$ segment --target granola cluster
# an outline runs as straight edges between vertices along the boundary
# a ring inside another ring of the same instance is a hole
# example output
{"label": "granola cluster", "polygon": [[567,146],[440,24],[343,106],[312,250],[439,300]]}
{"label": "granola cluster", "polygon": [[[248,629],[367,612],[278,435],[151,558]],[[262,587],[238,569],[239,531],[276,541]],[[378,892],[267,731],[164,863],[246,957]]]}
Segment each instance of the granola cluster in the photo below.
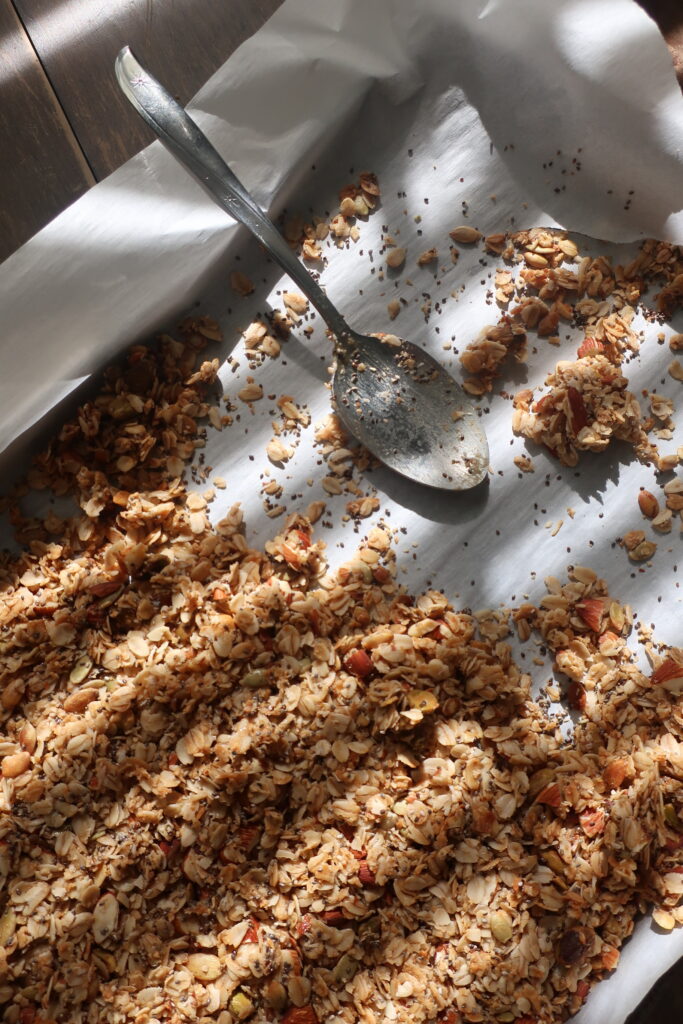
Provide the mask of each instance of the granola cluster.
{"label": "granola cluster", "polygon": [[[207,515],[212,493],[188,489],[182,472],[203,445],[217,363],[199,361],[216,325],[201,319],[184,324],[182,341],[162,337],[158,348],[135,347],[38,460],[28,484],[76,499],[78,514],[29,516],[16,493],[9,508],[23,551],[0,562],[1,713],[0,770],[0,999],[8,1022],[263,1022],[352,1024],[357,1021],[551,1024],[576,1011],[593,983],[614,968],[637,915],[653,902],[661,928],[683,923],[683,723],[678,692],[683,685],[683,652],[656,653],[650,679],[639,670],[626,644],[630,616],[589,569],[575,568],[566,584],[550,578],[541,605],[475,615],[453,609],[439,591],[413,598],[397,585],[390,533],[375,526],[350,563],[330,574],[308,520],[294,516],[262,552],[249,549],[237,506],[214,526]],[[511,616],[521,639],[539,636],[571,683],[569,699],[585,712],[570,742],[531,692],[531,678],[516,666],[508,639]],[[332,473],[348,462],[334,420],[318,432]],[[281,412],[296,421],[299,409],[286,395]]]}
{"label": "granola cluster", "polygon": [[[647,437],[655,422],[644,417],[637,397],[627,390],[628,381],[621,370],[622,364],[639,350],[639,340],[631,324],[644,295],[653,282],[664,282],[655,300],[656,316],[670,316],[682,297],[683,261],[678,247],[651,240],[644,242],[636,258],[625,267],[612,265],[606,257],[581,256],[575,243],[563,231],[535,228],[527,231],[485,237],[484,246],[490,254],[501,256],[514,269],[499,269],[495,276],[495,300],[504,311],[497,323],[483,328],[478,338],[467,346],[459,358],[465,370],[473,375],[464,382],[465,390],[476,396],[490,391],[509,355],[519,362],[526,361],[529,332],[559,346],[561,324],[580,326],[585,334],[573,361],[561,361],[544,383],[549,390],[533,403],[533,392],[525,389],[517,397],[512,429],[548,449],[567,466],[576,466],[581,451],[602,451],[614,437],[632,443],[638,458],[664,471],[675,467],[683,453],[660,455],[657,445]],[[661,414],[661,399],[654,417],[663,421],[656,433],[662,440],[672,437],[670,417]],[[683,371],[674,359],[668,371],[677,380]]]}

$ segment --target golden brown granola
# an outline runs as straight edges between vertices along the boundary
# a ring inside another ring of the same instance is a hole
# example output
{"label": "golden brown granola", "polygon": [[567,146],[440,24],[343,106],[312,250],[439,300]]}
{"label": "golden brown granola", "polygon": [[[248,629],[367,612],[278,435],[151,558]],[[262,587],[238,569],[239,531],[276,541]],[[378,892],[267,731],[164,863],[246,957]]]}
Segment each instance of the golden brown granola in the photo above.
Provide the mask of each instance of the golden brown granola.
{"label": "golden brown granola", "polygon": [[[678,693],[683,685],[683,652],[669,649],[644,676],[626,644],[631,617],[590,569],[576,567],[565,584],[551,578],[538,608],[525,604],[512,615],[521,638],[537,632],[570,682],[569,700],[584,711],[570,743],[531,693],[531,680],[513,661],[506,611],[458,612],[435,590],[413,599],[398,586],[388,532],[376,526],[350,562],[331,575],[307,520],[293,515],[264,552],[249,549],[236,506],[213,527],[205,496],[188,491],[181,474],[198,447],[217,365],[197,358],[216,325],[201,319],[184,324],[182,343],[165,336],[156,349],[137,346],[36,462],[29,485],[74,496],[81,511],[71,518],[26,516],[20,487],[9,509],[24,551],[0,562],[1,616],[0,871],[4,879],[0,917],[0,997],[8,1021],[168,1022],[345,1023],[382,1019],[414,1024],[501,1021],[554,1024],[578,1009],[592,984],[614,968],[637,915],[652,901],[662,927],[683,923],[683,724]],[[352,457],[332,416],[317,432],[333,473]]]}

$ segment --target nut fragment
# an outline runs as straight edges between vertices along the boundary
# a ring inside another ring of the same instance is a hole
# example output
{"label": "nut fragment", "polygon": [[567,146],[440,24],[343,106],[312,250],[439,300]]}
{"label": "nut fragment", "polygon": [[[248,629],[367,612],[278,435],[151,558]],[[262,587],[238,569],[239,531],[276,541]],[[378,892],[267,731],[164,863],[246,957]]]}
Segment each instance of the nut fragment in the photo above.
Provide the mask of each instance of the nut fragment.
{"label": "nut fragment", "polygon": [[419,254],[417,261],[418,266],[425,266],[438,260],[438,253],[436,248],[431,248]]}
{"label": "nut fragment", "polygon": [[654,542],[644,540],[628,551],[629,557],[632,560],[638,562],[645,561],[651,558],[655,553],[657,549],[657,544]]}
{"label": "nut fragment", "polygon": [[388,251],[386,258],[386,263],[388,267],[395,269],[403,265],[406,258],[406,248],[397,247]]}
{"label": "nut fragment", "polygon": [[16,778],[29,769],[31,762],[31,755],[26,751],[14,754],[5,756],[0,763],[0,767],[1,773],[4,778],[12,779]]}
{"label": "nut fragment", "polygon": [[233,271],[230,275],[230,286],[237,294],[243,297],[247,296],[254,291],[254,286],[252,281],[247,275],[240,271]]}
{"label": "nut fragment", "polygon": [[652,913],[652,918],[656,925],[666,931],[671,931],[675,926],[676,920],[670,912],[660,908],[656,908]]}

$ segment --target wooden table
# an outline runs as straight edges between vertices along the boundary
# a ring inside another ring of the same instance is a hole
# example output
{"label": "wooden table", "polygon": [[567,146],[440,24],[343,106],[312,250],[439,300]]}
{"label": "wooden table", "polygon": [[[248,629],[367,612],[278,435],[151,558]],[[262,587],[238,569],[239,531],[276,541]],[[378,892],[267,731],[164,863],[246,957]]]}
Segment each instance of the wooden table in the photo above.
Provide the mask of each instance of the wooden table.
{"label": "wooden table", "polygon": [[[113,75],[113,59],[122,46],[129,43],[155,75],[174,83],[179,101],[185,104],[240,43],[254,33],[280,5],[281,0],[0,0],[0,261],[6,258],[57,214],[149,142],[153,137],[121,95]],[[683,1020],[683,961],[660,981],[629,1019],[628,1024],[680,1024]],[[683,0],[641,0],[643,6],[656,20],[669,44],[677,75],[683,87]]]}

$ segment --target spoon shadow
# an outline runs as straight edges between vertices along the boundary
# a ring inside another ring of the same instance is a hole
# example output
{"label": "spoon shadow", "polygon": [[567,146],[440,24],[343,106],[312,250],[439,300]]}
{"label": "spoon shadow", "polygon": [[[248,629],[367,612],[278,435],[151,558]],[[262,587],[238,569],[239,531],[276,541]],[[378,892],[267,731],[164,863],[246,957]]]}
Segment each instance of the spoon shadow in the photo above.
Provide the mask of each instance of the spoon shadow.
{"label": "spoon shadow", "polygon": [[411,510],[423,518],[436,523],[451,525],[467,523],[481,516],[489,500],[489,474],[478,484],[469,490],[457,491],[447,491],[414,482],[396,472],[385,465],[381,465],[368,472],[368,479],[383,493],[404,508]]}

